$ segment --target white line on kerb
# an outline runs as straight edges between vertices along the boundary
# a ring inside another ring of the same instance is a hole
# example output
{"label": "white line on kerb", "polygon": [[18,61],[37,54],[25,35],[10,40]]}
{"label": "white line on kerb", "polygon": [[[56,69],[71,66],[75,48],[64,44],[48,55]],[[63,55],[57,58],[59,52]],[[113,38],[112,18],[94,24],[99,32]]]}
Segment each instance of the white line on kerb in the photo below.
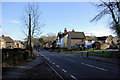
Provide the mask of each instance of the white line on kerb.
{"label": "white line on kerb", "polygon": [[91,67],[101,70],[106,71],[107,71],[109,70],[98,67],[91,65],[83,63],[81,63],[81,64]]}
{"label": "white line on kerb", "polygon": [[71,76],[73,79],[77,80],[77,78],[72,75]]}
{"label": "white line on kerb", "polygon": [[47,63],[46,63],[57,75],[63,80],[64,80],[62,76],[51,66]]}
{"label": "white line on kerb", "polygon": [[62,71],[67,72],[66,70],[62,69]]}
{"label": "white line on kerb", "polygon": [[59,67],[59,65],[55,65],[58,67]]}

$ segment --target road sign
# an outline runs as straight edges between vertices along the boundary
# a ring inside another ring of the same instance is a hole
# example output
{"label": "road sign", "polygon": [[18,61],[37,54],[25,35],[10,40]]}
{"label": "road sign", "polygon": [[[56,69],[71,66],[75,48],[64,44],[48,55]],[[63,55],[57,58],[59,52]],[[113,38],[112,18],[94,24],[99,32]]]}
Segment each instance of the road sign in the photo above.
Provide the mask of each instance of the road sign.
{"label": "road sign", "polygon": [[38,42],[36,42],[36,45],[38,45]]}

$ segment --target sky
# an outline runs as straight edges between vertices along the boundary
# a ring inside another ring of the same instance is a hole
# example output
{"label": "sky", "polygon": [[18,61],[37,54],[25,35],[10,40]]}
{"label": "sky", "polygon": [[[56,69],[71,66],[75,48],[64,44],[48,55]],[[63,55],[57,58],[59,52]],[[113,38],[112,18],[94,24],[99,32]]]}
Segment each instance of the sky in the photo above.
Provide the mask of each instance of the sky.
{"label": "sky", "polygon": [[[44,35],[52,33],[54,33],[56,36],[59,31],[64,32],[64,28],[67,28],[67,31],[71,31],[73,29],[76,31],[80,32],[84,32],[86,36],[88,35],[102,36],[106,36],[111,35],[115,36],[111,30],[110,31],[109,24],[110,20],[108,19],[111,17],[107,16],[101,20],[97,22],[90,22],[90,20],[92,20],[99,12],[94,4],[99,3],[97,2],[39,2],[40,7],[40,11],[42,14],[40,15],[42,23],[46,24],[45,25],[45,26],[41,28],[42,33],[41,36]],[[23,16],[25,12],[25,6],[29,3],[27,2],[2,2],[2,31],[0,27],[1,36],[3,33],[5,36],[9,36],[15,40],[24,40],[25,36],[26,37],[24,33],[22,32],[25,30],[25,26],[23,23]]]}

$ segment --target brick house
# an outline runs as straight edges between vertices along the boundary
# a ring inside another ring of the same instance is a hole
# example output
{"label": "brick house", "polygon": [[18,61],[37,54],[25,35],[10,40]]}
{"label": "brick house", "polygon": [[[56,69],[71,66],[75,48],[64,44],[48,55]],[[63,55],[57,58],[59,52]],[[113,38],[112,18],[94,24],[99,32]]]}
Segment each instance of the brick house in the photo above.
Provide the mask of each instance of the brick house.
{"label": "brick house", "polygon": [[81,47],[81,48],[85,46],[85,37],[84,32],[75,32],[73,29],[70,33],[70,31],[68,32],[67,41],[67,47],[68,49],[72,49]]}
{"label": "brick house", "polygon": [[14,43],[14,48],[23,48],[24,45],[20,42],[22,41],[15,40]]}
{"label": "brick house", "polygon": [[0,38],[0,49],[5,48],[6,48],[5,40],[1,37]]}
{"label": "brick house", "polygon": [[1,50],[3,48],[12,48],[10,49],[14,48],[14,40],[13,39],[9,37],[5,37],[3,34],[1,38],[0,36],[0,43],[1,47],[0,45]]}
{"label": "brick house", "polygon": [[65,33],[59,32],[57,37],[56,42],[57,47],[65,48],[70,49],[79,48],[80,47],[84,47],[85,43],[85,36],[83,32],[75,32],[74,30],[67,32],[66,28],[65,27],[64,32]]}

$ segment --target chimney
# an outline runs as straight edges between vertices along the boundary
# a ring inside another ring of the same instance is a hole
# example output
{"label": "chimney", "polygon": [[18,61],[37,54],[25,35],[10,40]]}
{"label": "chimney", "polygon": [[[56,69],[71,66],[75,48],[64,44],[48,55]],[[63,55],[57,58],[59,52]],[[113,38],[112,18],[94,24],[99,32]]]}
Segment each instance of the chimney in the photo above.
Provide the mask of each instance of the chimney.
{"label": "chimney", "polygon": [[72,32],[75,32],[74,28],[73,30],[72,28]]}
{"label": "chimney", "polygon": [[4,35],[1,36],[4,37]]}
{"label": "chimney", "polygon": [[64,34],[66,34],[67,33],[67,29],[65,28],[64,30]]}

